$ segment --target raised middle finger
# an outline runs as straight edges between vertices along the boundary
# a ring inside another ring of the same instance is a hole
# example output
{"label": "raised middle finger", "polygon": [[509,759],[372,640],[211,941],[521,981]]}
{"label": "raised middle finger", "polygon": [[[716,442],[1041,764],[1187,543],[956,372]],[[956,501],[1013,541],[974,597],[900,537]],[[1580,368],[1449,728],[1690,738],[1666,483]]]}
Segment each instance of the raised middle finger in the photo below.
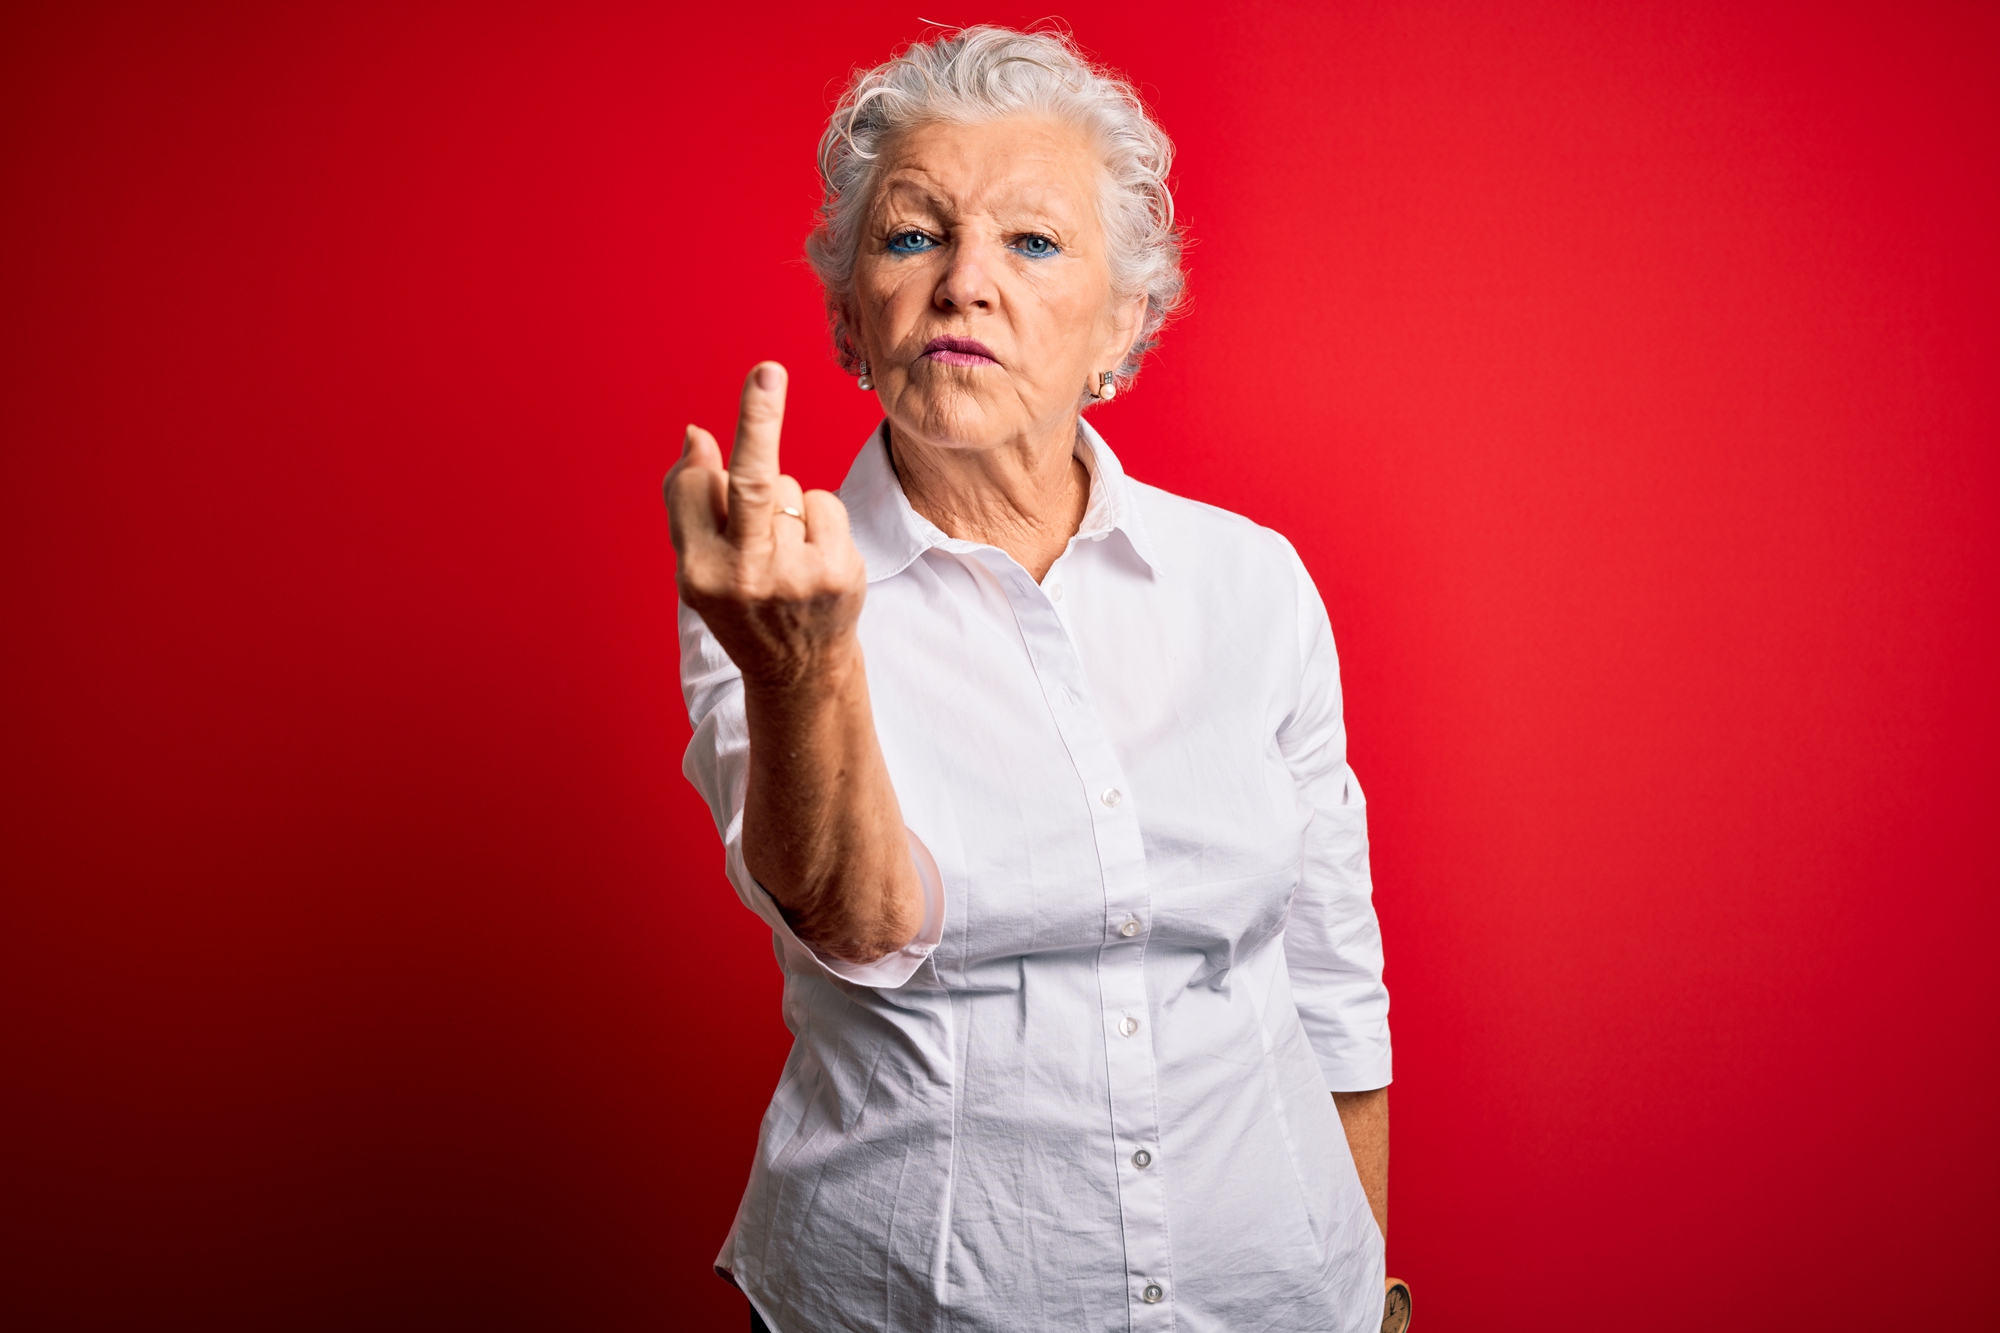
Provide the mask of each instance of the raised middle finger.
{"label": "raised middle finger", "polygon": [[780,474],[778,455],[785,400],[786,372],[780,364],[768,361],[757,364],[746,377],[741,397],[737,429],[729,461],[729,504],[728,527],[730,540],[739,546],[759,544],[769,538],[775,513],[774,488]]}

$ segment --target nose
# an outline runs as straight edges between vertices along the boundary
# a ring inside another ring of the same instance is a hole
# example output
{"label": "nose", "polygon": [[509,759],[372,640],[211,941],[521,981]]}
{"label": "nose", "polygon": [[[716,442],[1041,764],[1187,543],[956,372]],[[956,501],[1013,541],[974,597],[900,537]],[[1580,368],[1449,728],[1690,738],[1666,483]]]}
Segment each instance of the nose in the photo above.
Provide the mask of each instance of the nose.
{"label": "nose", "polygon": [[952,245],[948,264],[934,292],[934,307],[946,312],[989,311],[993,308],[995,293],[980,242],[962,237]]}

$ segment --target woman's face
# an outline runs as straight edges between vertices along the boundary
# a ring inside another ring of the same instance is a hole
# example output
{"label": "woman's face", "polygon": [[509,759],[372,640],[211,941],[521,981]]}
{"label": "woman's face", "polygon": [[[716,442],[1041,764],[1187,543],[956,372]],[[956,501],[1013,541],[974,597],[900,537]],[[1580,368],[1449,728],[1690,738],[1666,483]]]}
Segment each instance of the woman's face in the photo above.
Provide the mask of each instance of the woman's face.
{"label": "woman's face", "polygon": [[852,325],[882,402],[896,431],[942,447],[987,448],[1014,443],[1036,444],[1060,430],[1066,448],[1070,420],[1101,373],[1115,369],[1132,342],[1145,301],[1114,299],[1098,209],[1099,160],[1083,131],[1041,118],[1014,118],[974,125],[931,124],[908,131],[889,143],[856,263]]}

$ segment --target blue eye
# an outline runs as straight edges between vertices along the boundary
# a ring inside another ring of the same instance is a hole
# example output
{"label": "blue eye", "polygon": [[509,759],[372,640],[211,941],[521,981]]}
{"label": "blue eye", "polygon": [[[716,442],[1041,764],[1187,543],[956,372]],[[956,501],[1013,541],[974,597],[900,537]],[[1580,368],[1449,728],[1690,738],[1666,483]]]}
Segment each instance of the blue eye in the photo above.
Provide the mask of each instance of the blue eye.
{"label": "blue eye", "polygon": [[936,243],[930,237],[919,231],[909,230],[892,235],[889,239],[887,247],[892,253],[907,254],[920,253],[934,247]]}
{"label": "blue eye", "polygon": [[1060,248],[1051,238],[1036,234],[1030,234],[1022,237],[1015,243],[1015,248],[1025,255],[1034,258],[1043,258],[1052,256],[1060,253]]}

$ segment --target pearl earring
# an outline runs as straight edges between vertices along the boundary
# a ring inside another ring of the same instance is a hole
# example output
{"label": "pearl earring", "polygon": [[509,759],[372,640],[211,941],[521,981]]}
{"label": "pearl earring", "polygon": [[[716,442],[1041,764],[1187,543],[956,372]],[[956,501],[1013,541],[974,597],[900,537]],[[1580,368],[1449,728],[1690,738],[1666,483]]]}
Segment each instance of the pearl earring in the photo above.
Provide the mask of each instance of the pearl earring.
{"label": "pearl earring", "polygon": [[1095,396],[1101,401],[1108,401],[1115,397],[1117,389],[1114,372],[1105,372],[1100,375],[1098,389]]}
{"label": "pearl earring", "polygon": [[857,383],[859,388],[864,391],[872,390],[874,386],[870,373],[870,369],[868,361],[861,361],[860,366],[860,371]]}

